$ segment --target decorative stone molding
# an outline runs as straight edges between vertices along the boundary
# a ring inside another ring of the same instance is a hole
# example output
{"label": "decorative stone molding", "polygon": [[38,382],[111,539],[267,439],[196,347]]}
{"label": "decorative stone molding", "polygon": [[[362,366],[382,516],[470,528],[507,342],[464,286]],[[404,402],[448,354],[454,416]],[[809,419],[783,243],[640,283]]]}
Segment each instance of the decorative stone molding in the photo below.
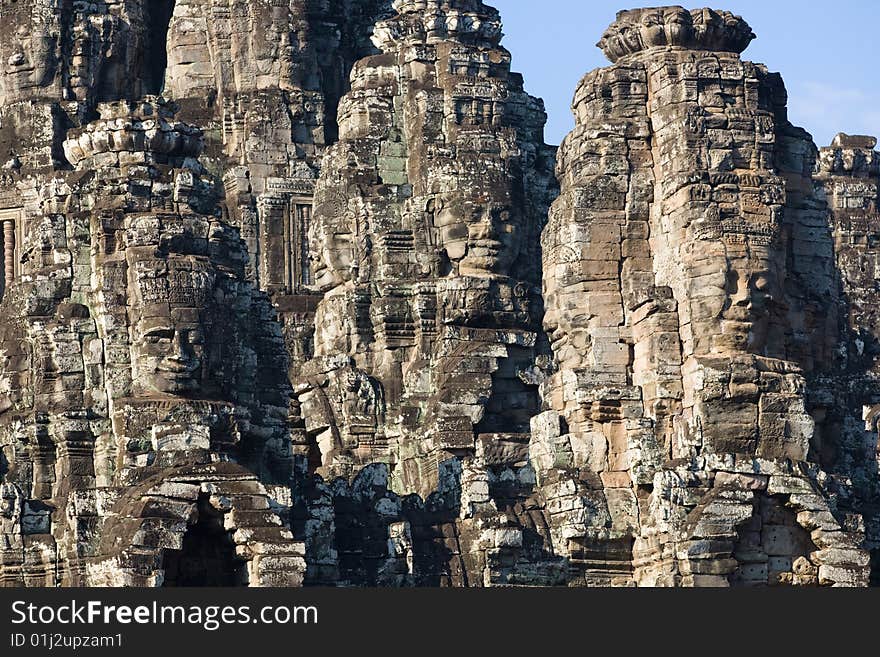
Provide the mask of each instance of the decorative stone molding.
{"label": "decorative stone molding", "polygon": [[652,49],[669,47],[703,51],[742,53],[755,37],[750,26],[743,19],[728,12],[709,9],[699,9],[688,11],[679,6],[662,7],[624,11],[619,12],[616,20],[606,31],[598,44],[610,61],[615,63],[623,57]]}

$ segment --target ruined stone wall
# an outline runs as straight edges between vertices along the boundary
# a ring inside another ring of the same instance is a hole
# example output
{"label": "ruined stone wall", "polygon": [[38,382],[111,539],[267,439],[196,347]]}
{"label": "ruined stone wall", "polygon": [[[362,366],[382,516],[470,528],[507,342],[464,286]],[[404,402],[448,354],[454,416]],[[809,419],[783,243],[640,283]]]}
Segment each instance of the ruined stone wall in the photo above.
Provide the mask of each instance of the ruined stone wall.
{"label": "ruined stone wall", "polygon": [[[312,436],[332,426],[342,444],[320,445],[328,466],[333,464],[334,450],[353,454],[357,464],[383,457],[383,449],[369,450],[372,439],[398,442],[384,448],[385,457],[403,446],[405,430],[432,435],[439,450],[473,450],[474,425],[482,425],[487,433],[526,432],[530,411],[528,386],[516,374],[532,364],[539,318],[537,237],[551,186],[546,173],[553,154],[540,140],[544,115],[540,104],[523,93],[519,77],[509,72],[509,54],[497,46],[500,28],[496,13],[477,4],[464,34],[428,33],[422,12],[415,6],[401,5],[399,18],[378,25],[376,39],[384,53],[361,61],[352,73],[353,89],[343,100],[340,111],[340,141],[329,149],[318,184],[310,239],[315,255],[314,286],[325,294],[318,308],[314,368],[324,376],[345,365],[348,393],[300,395],[315,407],[314,396],[347,399],[328,419],[312,409],[303,412]],[[419,475],[403,465],[407,484],[419,489]],[[516,360],[499,373],[497,360]]]}
{"label": "ruined stone wall", "polygon": [[[284,267],[284,256],[257,259],[260,249],[237,210],[244,205],[270,244],[274,238],[268,215],[261,223],[250,181],[262,192],[273,174],[277,191],[265,205],[285,207],[293,190],[301,207],[309,208],[319,154],[335,132],[335,104],[343,92],[351,63],[367,51],[372,24],[388,3],[292,3],[282,10],[255,3],[195,3],[136,0],[123,2],[19,2],[0,5],[4,27],[1,143],[6,154],[0,202],[4,233],[2,375],[3,581],[14,585],[187,583],[208,573],[193,569],[193,535],[214,536],[221,546],[209,553],[226,561],[235,583],[291,585],[303,580],[302,547],[287,529],[293,460],[289,423],[291,401],[285,331],[268,297],[257,289],[260,263],[267,279]],[[220,60],[213,88],[180,88],[176,81],[189,74],[185,41],[201,43]],[[292,300],[293,326],[309,340],[314,302]],[[251,33],[242,43],[226,38],[240,29]],[[209,8],[218,20],[191,22]],[[195,115],[209,132],[181,122]],[[238,79],[229,79],[224,66],[239,66]],[[290,182],[289,172],[302,172],[305,183]],[[180,96],[180,105],[149,95]],[[295,34],[276,29],[293,23]]]}
{"label": "ruined stone wall", "polygon": [[817,192],[827,203],[838,271],[839,307],[837,318],[843,338],[837,356],[837,376],[822,379],[817,395],[815,415],[819,421],[815,441],[815,457],[826,467],[847,477],[851,485],[847,487],[843,499],[845,505],[863,515],[867,531],[867,546],[873,553],[872,583],[878,582],[877,558],[880,535],[878,520],[877,436],[878,432],[877,346],[878,324],[876,296],[878,253],[877,231],[880,221],[878,214],[878,153],[874,150],[877,138],[839,134],[830,147],[821,148],[814,184]]}
{"label": "ruined stone wall", "polygon": [[131,99],[161,91],[162,77],[161,63],[165,58],[164,35],[173,1],[142,2],[138,0],[102,0],[96,3],[67,0],[24,0],[2,3],[4,37],[0,57],[4,63],[0,95],[4,106],[18,102],[38,100],[79,102],[91,110],[99,102],[125,97]]}
{"label": "ruined stone wall", "polygon": [[0,253],[0,586],[269,586],[860,586],[880,581],[877,348],[878,158],[875,139],[841,134],[829,148],[817,149],[808,133],[790,124],[781,76],[740,56],[755,36],[746,21],[725,11],[668,7],[621,12],[599,43],[612,65],[587,74],[574,92],[575,128],[558,150],[543,143],[544,106],[528,94],[503,45],[500,13],[479,0],[126,0],[99,2],[0,0],[0,64]]}
{"label": "ruined stone wall", "polygon": [[93,118],[97,103],[122,99],[133,100],[162,91],[165,59],[165,39],[172,0],[102,0],[98,2],[84,2],[77,0],[15,0],[0,4],[0,59],[3,63],[0,81],[0,142],[12,170],[65,166],[61,147],[66,130]]}
{"label": "ruined stone wall", "polygon": [[164,93],[181,104],[181,117],[206,127],[208,164],[227,184],[226,210],[230,221],[240,227],[251,257],[249,273],[281,306],[292,308],[284,316],[292,351],[301,348],[309,332],[296,308],[307,307],[310,321],[314,303],[303,298],[311,281],[305,235],[310,220],[303,208],[310,208],[323,150],[338,138],[337,108],[340,99],[349,87],[349,74],[355,61],[376,50],[369,40],[374,23],[390,11],[390,0],[290,0],[282,2],[252,2],[241,0],[176,0],[170,21]]}

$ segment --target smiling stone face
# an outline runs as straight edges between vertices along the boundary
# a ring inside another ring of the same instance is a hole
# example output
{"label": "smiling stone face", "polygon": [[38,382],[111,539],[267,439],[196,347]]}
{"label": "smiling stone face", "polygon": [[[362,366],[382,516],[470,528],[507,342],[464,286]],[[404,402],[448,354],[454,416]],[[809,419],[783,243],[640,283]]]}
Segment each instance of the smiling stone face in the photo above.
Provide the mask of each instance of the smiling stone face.
{"label": "smiling stone face", "polygon": [[197,395],[203,387],[205,356],[205,326],[211,326],[211,295],[214,285],[214,277],[205,262],[196,258],[181,256],[171,256],[165,261],[154,258],[135,259],[129,263],[132,360],[134,364],[135,384],[142,394],[155,393],[188,396]]}
{"label": "smiling stone face", "polygon": [[345,199],[334,193],[321,190],[316,198],[315,207],[309,231],[309,247],[314,285],[319,290],[329,290],[350,279],[355,258],[354,232],[356,229],[355,220],[348,211]]}
{"label": "smiling stone face", "polygon": [[140,331],[139,351],[143,367],[146,371],[144,380],[157,391],[171,394],[197,391],[201,384],[200,377],[204,354],[204,338],[202,330],[198,323],[186,322],[181,320],[177,312],[173,312],[167,321],[162,318],[150,318],[139,323],[136,330]]}
{"label": "smiling stone face", "polygon": [[520,252],[522,219],[520,213],[507,206],[490,202],[473,201],[462,195],[449,195],[441,203],[434,217],[434,223],[439,235],[439,241],[450,261],[458,265],[460,275],[508,275],[513,264]]}

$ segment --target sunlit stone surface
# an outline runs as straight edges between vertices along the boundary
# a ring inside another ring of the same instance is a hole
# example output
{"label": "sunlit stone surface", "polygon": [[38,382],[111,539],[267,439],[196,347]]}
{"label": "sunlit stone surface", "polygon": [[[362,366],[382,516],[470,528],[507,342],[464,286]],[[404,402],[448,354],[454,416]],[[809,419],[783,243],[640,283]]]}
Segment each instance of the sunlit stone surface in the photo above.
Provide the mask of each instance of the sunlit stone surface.
{"label": "sunlit stone surface", "polygon": [[720,10],[667,7],[622,11],[598,43],[612,65],[585,75],[574,95],[575,128],[558,150],[543,143],[544,103],[528,95],[502,43],[501,16],[479,0],[337,0],[333,1],[137,0],[74,4],[62,13],[48,0],[0,2],[0,217],[3,261],[0,312],[0,586],[498,586],[860,586],[880,582],[877,456],[880,240],[876,138],[840,134],[829,148],[817,149],[807,132],[788,123],[782,78],[741,56],[756,35],[742,18]]}

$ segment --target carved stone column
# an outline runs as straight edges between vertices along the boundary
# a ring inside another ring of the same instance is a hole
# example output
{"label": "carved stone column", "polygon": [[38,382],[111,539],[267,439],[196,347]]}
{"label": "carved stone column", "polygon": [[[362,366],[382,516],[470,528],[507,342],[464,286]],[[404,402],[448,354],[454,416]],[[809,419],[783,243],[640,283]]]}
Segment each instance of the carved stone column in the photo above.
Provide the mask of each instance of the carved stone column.
{"label": "carved stone column", "polygon": [[15,272],[15,224],[14,220],[5,220],[3,223],[3,232],[5,284],[7,287],[14,280]]}

